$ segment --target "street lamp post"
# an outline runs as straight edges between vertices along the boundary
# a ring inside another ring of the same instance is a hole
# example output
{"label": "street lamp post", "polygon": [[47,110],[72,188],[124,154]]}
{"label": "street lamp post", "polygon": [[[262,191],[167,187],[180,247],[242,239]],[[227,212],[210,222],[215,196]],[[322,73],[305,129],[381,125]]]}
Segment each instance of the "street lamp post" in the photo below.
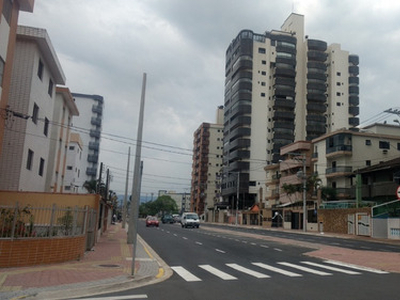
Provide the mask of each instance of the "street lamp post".
{"label": "street lamp post", "polygon": [[237,191],[236,208],[236,226],[238,226],[238,212],[239,198],[239,194],[240,190],[239,192],[240,180],[240,172],[235,173],[237,174]]}
{"label": "street lamp post", "polygon": [[307,230],[307,216],[306,197],[306,156],[304,153],[302,158],[303,170],[303,177],[302,175],[303,183],[303,231],[306,232]]}

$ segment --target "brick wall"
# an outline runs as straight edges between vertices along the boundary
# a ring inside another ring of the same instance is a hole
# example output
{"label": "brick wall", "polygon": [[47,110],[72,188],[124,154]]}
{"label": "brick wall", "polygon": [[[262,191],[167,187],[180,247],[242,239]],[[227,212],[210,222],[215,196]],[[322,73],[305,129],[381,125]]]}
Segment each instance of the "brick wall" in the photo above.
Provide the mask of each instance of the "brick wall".
{"label": "brick wall", "polygon": [[322,222],[323,226],[323,231],[326,232],[339,233],[348,234],[348,215],[359,213],[367,213],[369,216],[371,213],[371,208],[356,208],[352,209],[318,209],[318,223]]}
{"label": "brick wall", "polygon": [[63,262],[73,260],[78,260],[83,257],[85,249],[85,242],[86,236],[78,236],[80,237],[75,237],[32,239],[0,240],[0,268],[11,267],[21,267],[25,266],[47,264]]}

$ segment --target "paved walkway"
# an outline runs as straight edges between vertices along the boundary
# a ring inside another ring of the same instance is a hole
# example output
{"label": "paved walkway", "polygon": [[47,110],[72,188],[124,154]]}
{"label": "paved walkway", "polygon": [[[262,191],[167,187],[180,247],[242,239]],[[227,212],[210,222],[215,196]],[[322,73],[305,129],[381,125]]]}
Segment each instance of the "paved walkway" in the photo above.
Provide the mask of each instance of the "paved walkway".
{"label": "paved walkway", "polygon": [[135,275],[132,277],[132,245],[126,244],[127,232],[119,223],[110,226],[108,231],[103,234],[92,251],[86,253],[83,259],[64,263],[38,266],[0,269],[0,299],[67,299],[100,293],[104,293],[157,282],[169,277],[172,273],[162,260],[139,236],[137,245],[135,261]]}
{"label": "paved walkway", "polygon": [[[172,271],[158,255],[138,236],[138,240],[135,264],[135,276],[131,276],[132,258],[132,245],[126,245],[127,232],[120,224],[111,225],[109,230],[100,238],[93,251],[87,252],[82,260],[50,265],[28,267],[0,269],[0,299],[67,299],[111,292],[159,282],[168,278],[172,275]],[[339,261],[387,271],[400,273],[400,253],[378,252],[359,250],[355,250],[309,243],[290,239],[276,238],[254,234],[257,238],[277,241],[284,243],[308,247],[316,250],[305,254],[311,256]],[[335,235],[325,234],[325,236],[374,240],[370,238],[365,238],[346,235]],[[209,227],[203,226],[205,230],[223,231],[227,229]],[[400,241],[382,240],[385,242],[400,246]],[[237,234],[254,235],[247,233],[234,232]],[[294,231],[290,231],[299,234],[305,233]],[[306,233],[318,235],[318,233]]]}

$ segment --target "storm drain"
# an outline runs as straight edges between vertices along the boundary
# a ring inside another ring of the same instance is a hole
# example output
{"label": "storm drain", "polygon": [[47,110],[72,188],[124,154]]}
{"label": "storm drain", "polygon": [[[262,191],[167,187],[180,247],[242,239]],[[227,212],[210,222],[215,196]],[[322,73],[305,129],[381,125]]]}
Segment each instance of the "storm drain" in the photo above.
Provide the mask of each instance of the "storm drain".
{"label": "storm drain", "polygon": [[101,265],[97,265],[100,267],[109,268],[117,268],[121,267],[120,265],[112,264],[105,264]]}

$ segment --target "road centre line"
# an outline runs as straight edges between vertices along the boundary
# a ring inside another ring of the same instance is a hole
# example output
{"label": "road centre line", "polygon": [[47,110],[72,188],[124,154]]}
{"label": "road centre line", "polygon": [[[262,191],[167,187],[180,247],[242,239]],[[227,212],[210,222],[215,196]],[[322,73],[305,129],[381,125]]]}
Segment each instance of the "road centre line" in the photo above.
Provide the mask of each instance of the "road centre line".
{"label": "road centre line", "polygon": [[284,251],[278,248],[274,248],[275,251],[281,252]]}
{"label": "road centre line", "polygon": [[200,242],[196,242],[198,241],[194,242],[199,245],[204,245]]}
{"label": "road centre line", "polygon": [[182,237],[182,239],[187,240],[189,238],[185,237]]}
{"label": "road centre line", "polygon": [[215,249],[215,251],[222,253],[227,253],[224,251],[219,249]]}
{"label": "road centre line", "polygon": [[[86,298],[89,300],[121,300],[138,299],[148,299],[148,298],[146,294],[142,294],[138,295],[132,295],[120,296],[102,297],[90,298]],[[72,300],[78,300],[76,299],[69,299]]]}

